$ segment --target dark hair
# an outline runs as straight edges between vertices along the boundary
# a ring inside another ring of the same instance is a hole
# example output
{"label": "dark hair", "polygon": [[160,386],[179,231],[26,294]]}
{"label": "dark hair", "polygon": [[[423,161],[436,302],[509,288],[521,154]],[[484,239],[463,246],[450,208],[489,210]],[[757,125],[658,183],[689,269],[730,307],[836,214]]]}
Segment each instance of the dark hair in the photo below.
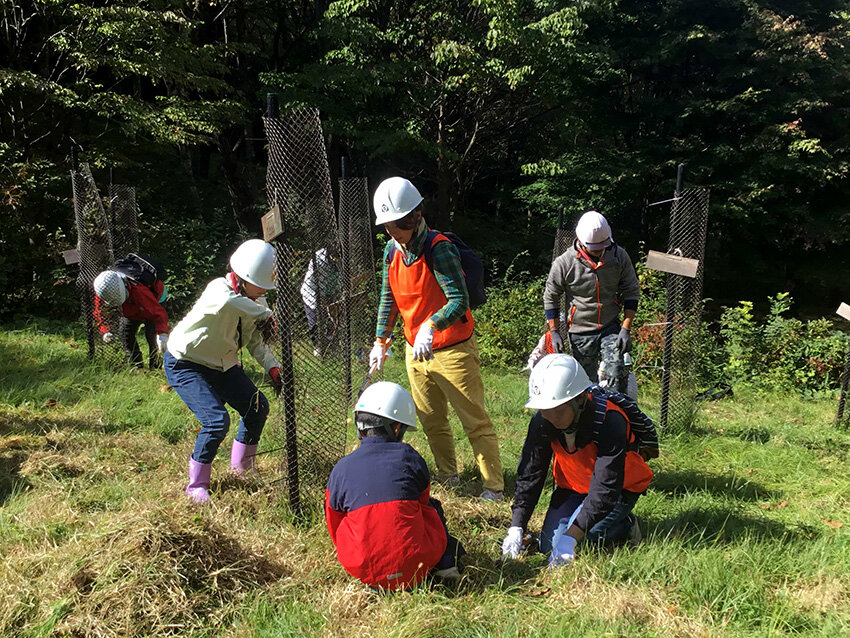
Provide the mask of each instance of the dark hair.
{"label": "dark hair", "polygon": [[405,216],[393,222],[395,226],[402,230],[412,230],[416,228],[418,221],[418,216],[419,206]]}
{"label": "dark hair", "polygon": [[364,436],[380,436],[387,437],[388,435],[385,425],[389,427],[391,432],[397,422],[389,418],[365,412],[357,412],[355,415],[355,421],[358,429],[364,433]]}

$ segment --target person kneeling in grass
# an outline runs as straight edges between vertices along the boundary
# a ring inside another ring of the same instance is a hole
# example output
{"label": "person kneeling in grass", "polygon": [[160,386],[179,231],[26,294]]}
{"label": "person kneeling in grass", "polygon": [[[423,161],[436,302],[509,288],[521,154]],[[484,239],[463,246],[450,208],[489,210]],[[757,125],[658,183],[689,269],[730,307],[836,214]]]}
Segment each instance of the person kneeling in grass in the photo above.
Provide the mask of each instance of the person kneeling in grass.
{"label": "person kneeling in grass", "polygon": [[411,395],[399,385],[388,382],[378,382],[366,389],[355,406],[355,420],[361,442],[359,448],[339,461],[333,469],[328,484],[325,503],[326,523],[340,562],[347,572],[372,588],[385,590],[406,589],[419,584],[430,572],[443,579],[454,580],[459,579],[458,558],[465,553],[460,543],[449,534],[440,502],[430,497],[430,476],[426,462],[411,446],[402,442],[405,431],[416,430],[416,409]]}
{"label": "person kneeling in grass", "polygon": [[640,522],[632,512],[638,498],[646,489],[654,475],[645,461],[658,456],[658,442],[654,424],[627,395],[608,392],[592,383],[577,359],[565,354],[551,354],[544,357],[532,370],[529,381],[529,400],[525,407],[537,410],[531,420],[519,463],[511,525],[502,546],[503,555],[516,559],[522,551],[523,535],[544,486],[548,469],[554,457],[553,470],[555,486],[539,538],[539,551],[550,554],[550,567],[568,564],[574,559],[577,545],[583,538],[592,543],[611,542],[629,539],[637,544],[641,539]]}
{"label": "person kneeling in grass", "polygon": [[264,292],[274,287],[275,248],[261,239],[251,239],[242,243],[230,258],[231,272],[210,282],[187,316],[173,329],[163,361],[168,382],[202,424],[189,463],[189,482],[185,492],[196,503],[208,503],[212,461],[229,428],[230,418],[225,403],[241,414],[239,427],[231,449],[231,473],[240,477],[252,471],[260,437],[269,412],[269,402],[243,370],[238,358],[243,344],[270,375],[275,392],[281,388],[280,365],[264,341],[273,329],[272,312],[265,303]]}

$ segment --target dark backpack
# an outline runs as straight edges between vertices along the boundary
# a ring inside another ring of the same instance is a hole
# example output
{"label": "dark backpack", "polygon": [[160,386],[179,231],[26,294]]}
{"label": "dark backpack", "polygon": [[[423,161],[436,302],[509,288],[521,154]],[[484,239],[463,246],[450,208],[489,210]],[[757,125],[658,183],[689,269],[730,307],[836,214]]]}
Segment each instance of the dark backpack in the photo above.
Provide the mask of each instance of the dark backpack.
{"label": "dark backpack", "polygon": [[[459,251],[464,278],[469,297],[470,309],[474,309],[484,304],[487,299],[484,284],[484,268],[483,263],[473,250],[468,247],[455,233],[430,230],[426,236],[423,254],[428,267],[433,273],[433,249],[434,239],[439,235],[445,236]],[[387,257],[387,264],[391,263],[394,257],[396,246],[392,241]]]}
{"label": "dark backpack", "polygon": [[131,253],[116,261],[111,270],[112,270],[124,275],[130,279],[151,288],[158,280],[161,281],[165,278],[165,271],[161,264],[147,255],[142,253]]}

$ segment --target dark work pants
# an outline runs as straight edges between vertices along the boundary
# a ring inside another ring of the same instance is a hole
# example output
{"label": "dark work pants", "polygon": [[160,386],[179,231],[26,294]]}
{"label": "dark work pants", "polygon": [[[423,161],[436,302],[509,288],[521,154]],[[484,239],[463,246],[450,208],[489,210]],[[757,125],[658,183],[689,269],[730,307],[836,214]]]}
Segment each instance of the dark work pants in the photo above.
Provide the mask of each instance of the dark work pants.
{"label": "dark work pants", "polygon": [[119,323],[119,336],[130,364],[139,368],[143,368],[142,355],[136,337],[139,327],[144,323],[145,336],[149,350],[149,367],[153,369],[161,366],[157,345],[157,332],[153,320],[137,321],[121,317]]}
{"label": "dark work pants", "polygon": [[449,533],[443,509],[440,501],[431,497],[429,503],[438,513],[446,531],[447,539],[447,546],[445,551],[439,562],[435,565],[434,570],[447,569],[454,566],[457,566],[459,558],[466,553],[463,547],[459,541]]}
{"label": "dark work pants", "polygon": [[619,321],[604,327],[601,331],[587,334],[577,333],[568,333],[573,356],[583,368],[592,381],[599,382],[598,371],[600,360],[604,365],[606,375],[612,390],[622,393],[627,392],[628,374],[623,362],[623,357],[616,345],[620,327]]}

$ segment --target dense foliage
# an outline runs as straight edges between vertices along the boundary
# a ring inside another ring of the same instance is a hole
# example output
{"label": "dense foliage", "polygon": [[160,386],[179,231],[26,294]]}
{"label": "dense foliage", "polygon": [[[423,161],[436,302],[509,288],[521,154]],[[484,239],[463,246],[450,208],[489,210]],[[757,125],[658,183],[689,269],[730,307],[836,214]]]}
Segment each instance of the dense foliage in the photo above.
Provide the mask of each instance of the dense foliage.
{"label": "dense foliage", "polygon": [[414,178],[428,197],[428,217],[437,228],[453,226],[489,259],[497,282],[511,263],[536,278],[546,271],[555,216],[564,209],[570,219],[587,206],[599,207],[611,217],[618,240],[634,253],[640,241],[655,248],[665,246],[667,209],[646,204],[669,197],[676,163],[688,161],[688,182],[713,188],[707,294],[725,303],[789,289],[803,306],[819,312],[837,305],[850,274],[848,192],[848,73],[850,4],[845,0],[789,2],[782,0],[656,1],[444,0],[340,0],[336,2],[125,0],[106,2],[2,0],[0,39],[0,190],[4,223],[0,228],[0,286],[3,312],[60,313],[69,306],[71,271],[60,265],[59,251],[75,243],[68,176],[71,148],[78,148],[104,186],[113,167],[115,181],[137,186],[143,218],[143,245],[172,267],[176,295],[190,295],[244,233],[256,233],[265,198],[261,116],[265,91],[278,91],[286,104],[315,104],[323,111],[333,172],[343,152],[363,160],[373,181],[399,171]]}

